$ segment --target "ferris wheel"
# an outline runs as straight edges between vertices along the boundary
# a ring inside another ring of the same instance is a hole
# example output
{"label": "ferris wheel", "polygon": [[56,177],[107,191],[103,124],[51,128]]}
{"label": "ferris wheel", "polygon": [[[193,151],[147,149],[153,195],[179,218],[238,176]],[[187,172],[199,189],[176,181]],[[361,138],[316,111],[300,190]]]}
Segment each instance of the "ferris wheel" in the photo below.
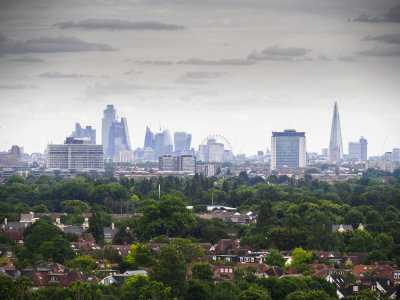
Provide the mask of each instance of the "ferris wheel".
{"label": "ferris wheel", "polygon": [[201,144],[203,145],[207,145],[208,141],[213,139],[218,143],[224,144],[224,148],[232,152],[232,147],[228,139],[225,137],[219,134],[211,134],[204,139]]}

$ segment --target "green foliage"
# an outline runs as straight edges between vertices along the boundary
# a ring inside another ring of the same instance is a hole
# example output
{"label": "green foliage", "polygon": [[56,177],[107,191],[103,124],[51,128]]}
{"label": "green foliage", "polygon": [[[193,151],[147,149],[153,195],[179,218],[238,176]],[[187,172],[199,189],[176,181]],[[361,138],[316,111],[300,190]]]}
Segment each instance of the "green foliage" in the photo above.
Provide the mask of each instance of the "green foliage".
{"label": "green foliage", "polygon": [[87,213],[90,212],[90,206],[86,203],[82,201],[78,200],[66,200],[62,202],[61,203],[62,211],[68,214],[74,214],[78,215],[83,213]]}
{"label": "green foliage", "polygon": [[162,248],[159,258],[153,269],[153,273],[151,275],[151,279],[157,281],[162,282],[165,286],[171,287],[173,296],[183,296],[185,292],[185,282],[187,271],[187,266],[183,254],[175,249],[173,246],[167,245]]}
{"label": "green foliage", "polygon": [[214,273],[211,267],[208,263],[197,263],[193,265],[191,269],[192,271],[192,277],[195,279],[203,280],[211,283]]}
{"label": "green foliage", "polygon": [[94,261],[91,257],[84,255],[74,258],[70,263],[70,266],[75,269],[82,271],[85,275],[90,275],[94,269],[95,270],[97,268],[97,264],[95,260]]}
{"label": "green foliage", "polygon": [[278,266],[282,268],[284,267],[286,261],[283,255],[279,253],[276,249],[270,249],[269,252],[268,256],[266,256],[264,261],[265,263],[266,264],[272,266]]}
{"label": "green foliage", "polygon": [[145,244],[135,243],[137,244],[132,244],[130,248],[130,252],[126,258],[125,259],[125,260],[138,268],[141,267],[150,267],[154,265],[155,261],[154,255],[152,254],[150,249]]}
{"label": "green foliage", "polygon": [[179,197],[163,196],[160,201],[150,200],[143,201],[143,216],[139,221],[136,231],[140,236],[142,240],[147,240],[153,237],[161,235],[166,235],[174,237],[181,235],[181,234],[185,228],[195,225],[195,219],[187,208],[185,203]]}
{"label": "green foliage", "polygon": [[226,300],[224,299],[236,300],[238,299],[239,289],[236,284],[230,281],[225,280],[218,283],[216,283],[215,287],[214,287],[212,299],[217,300]]}
{"label": "green foliage", "polygon": [[305,291],[299,291],[293,292],[286,296],[285,300],[316,300],[314,299],[323,300],[332,300],[337,299],[336,297],[332,297],[323,291],[319,290],[309,290]]}
{"label": "green foliage", "polygon": [[306,253],[308,252],[300,248],[296,248],[292,253],[293,257],[291,264],[292,267],[296,269],[298,273],[301,273],[305,271],[306,269],[306,265],[310,263],[311,261],[311,253]]}
{"label": "green foliage", "polygon": [[34,256],[38,258],[45,259],[51,258],[57,262],[62,263],[66,260],[73,258],[75,255],[68,241],[65,237],[63,232],[57,227],[51,224],[49,220],[43,218],[27,228],[24,232],[25,242],[25,246],[28,251]]}
{"label": "green foliage", "polygon": [[98,244],[103,245],[104,243],[104,232],[103,225],[100,213],[101,212],[95,211],[89,219],[89,228],[88,232],[92,234]]}
{"label": "green foliage", "polygon": [[192,279],[188,280],[187,285],[188,285],[186,294],[185,299],[195,300],[199,300],[210,299],[212,295],[211,287],[209,283],[203,281],[201,280]]}
{"label": "green foliage", "polygon": [[247,289],[243,291],[240,292],[238,298],[240,300],[273,300],[265,290],[261,288],[256,285],[252,285]]}
{"label": "green foliage", "polygon": [[205,249],[202,247],[192,243],[191,242],[190,240],[181,238],[174,238],[169,244],[170,247],[174,248],[174,249],[182,254],[184,258],[186,263],[200,259],[201,260],[205,260],[206,256],[205,255]]}
{"label": "green foliage", "polygon": [[157,299],[162,300],[173,299],[170,297],[171,291],[170,287],[165,288],[163,283],[150,280],[148,276],[142,275],[136,275],[127,279],[123,285],[121,299]]}

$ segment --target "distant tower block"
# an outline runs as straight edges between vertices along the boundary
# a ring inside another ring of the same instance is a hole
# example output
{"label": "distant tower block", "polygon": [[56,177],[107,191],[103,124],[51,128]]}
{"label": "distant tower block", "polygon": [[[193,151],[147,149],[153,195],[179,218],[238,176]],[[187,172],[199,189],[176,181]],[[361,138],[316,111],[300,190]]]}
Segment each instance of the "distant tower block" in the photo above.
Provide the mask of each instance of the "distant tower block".
{"label": "distant tower block", "polygon": [[330,162],[332,163],[336,163],[343,159],[343,150],[342,139],[340,121],[337,102],[335,102],[332,123],[330,140],[329,151]]}

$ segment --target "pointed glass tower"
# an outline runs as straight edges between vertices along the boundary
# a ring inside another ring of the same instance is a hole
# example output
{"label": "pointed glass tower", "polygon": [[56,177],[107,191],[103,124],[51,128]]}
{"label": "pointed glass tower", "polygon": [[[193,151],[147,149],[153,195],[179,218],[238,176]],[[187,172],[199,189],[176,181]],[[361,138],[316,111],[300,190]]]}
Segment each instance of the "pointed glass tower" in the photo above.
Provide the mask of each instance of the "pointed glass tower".
{"label": "pointed glass tower", "polygon": [[336,163],[343,159],[343,150],[342,139],[340,121],[337,102],[335,102],[332,123],[330,141],[329,150],[330,158],[330,162],[332,163]]}

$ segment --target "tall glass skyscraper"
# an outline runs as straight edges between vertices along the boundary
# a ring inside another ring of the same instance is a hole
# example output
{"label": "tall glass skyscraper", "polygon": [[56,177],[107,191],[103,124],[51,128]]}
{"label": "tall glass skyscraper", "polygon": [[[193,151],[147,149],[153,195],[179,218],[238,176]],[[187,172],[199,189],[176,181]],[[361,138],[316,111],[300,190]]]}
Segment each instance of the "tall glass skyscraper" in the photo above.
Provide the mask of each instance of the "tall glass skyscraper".
{"label": "tall glass skyscraper", "polygon": [[147,125],[146,129],[144,145],[144,149],[149,148],[155,149],[154,148],[154,135],[153,133]]}
{"label": "tall glass skyscraper", "polygon": [[113,159],[114,153],[120,151],[131,150],[130,138],[126,118],[121,118],[120,122],[116,119],[115,115],[114,105],[107,105],[107,107],[104,111],[104,116],[102,120],[102,141],[104,149],[104,157]]}
{"label": "tall glass skyscraper", "polygon": [[71,136],[75,138],[87,138],[94,144],[96,144],[96,129],[93,129],[92,126],[86,126],[86,128],[82,128],[80,124],[81,123],[76,123],[75,126],[75,130],[72,134]]}
{"label": "tall glass skyscraper", "polygon": [[272,150],[271,155],[271,169],[274,170],[287,167],[290,168],[299,168],[306,167],[306,143],[305,132],[296,132],[296,130],[290,129],[279,132],[272,132],[271,146]]}
{"label": "tall glass skyscraper", "polygon": [[191,141],[192,135],[184,132],[175,132],[174,135],[175,155],[178,156],[185,154],[189,154],[190,153]]}
{"label": "tall glass skyscraper", "polygon": [[334,107],[334,109],[332,121],[331,132],[329,150],[330,162],[332,163],[336,163],[343,159],[343,150],[342,139],[340,121],[337,102],[335,102]]}

